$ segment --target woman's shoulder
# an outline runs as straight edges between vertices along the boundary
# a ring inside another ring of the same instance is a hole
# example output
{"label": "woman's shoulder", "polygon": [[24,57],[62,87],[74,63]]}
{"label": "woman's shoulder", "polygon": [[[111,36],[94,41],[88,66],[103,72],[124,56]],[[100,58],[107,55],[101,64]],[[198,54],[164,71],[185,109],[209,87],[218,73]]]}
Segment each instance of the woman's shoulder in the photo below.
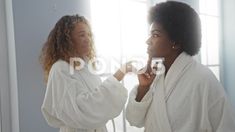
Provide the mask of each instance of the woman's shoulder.
{"label": "woman's shoulder", "polygon": [[58,60],[52,65],[51,70],[52,71],[69,71],[69,65],[66,61],[62,60]]}
{"label": "woman's shoulder", "polygon": [[211,69],[210,69],[206,66],[200,63],[196,63],[193,67],[191,71],[191,78],[195,78],[192,80],[196,82],[194,83],[196,83],[201,87],[205,88],[206,86],[208,89],[209,90],[213,90],[218,89],[216,90],[221,91],[222,86],[219,81],[215,74],[213,73]]}
{"label": "woman's shoulder", "polygon": [[199,79],[200,80],[206,80],[210,78],[211,80],[211,78],[216,79],[215,74],[206,66],[196,61],[194,61],[190,67],[188,71],[189,71],[188,73],[191,77],[195,77]]}
{"label": "woman's shoulder", "polygon": [[220,83],[219,81],[213,72],[206,66],[198,62],[193,62],[191,66],[187,69],[187,72],[185,72],[184,77],[183,77],[185,81],[186,82],[190,85],[193,85],[199,88],[200,87],[204,89],[206,87],[212,87],[217,86],[215,87],[220,87]]}

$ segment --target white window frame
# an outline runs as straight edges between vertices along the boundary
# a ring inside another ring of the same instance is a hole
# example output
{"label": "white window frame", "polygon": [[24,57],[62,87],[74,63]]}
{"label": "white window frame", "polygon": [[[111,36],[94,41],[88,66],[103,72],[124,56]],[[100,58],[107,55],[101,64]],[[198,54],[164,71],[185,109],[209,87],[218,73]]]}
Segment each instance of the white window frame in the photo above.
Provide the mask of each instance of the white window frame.
{"label": "white window frame", "polygon": [[[217,18],[218,20],[217,31],[218,29],[218,34],[215,34],[219,37],[214,39],[217,39],[218,46],[218,50],[216,54],[218,54],[215,56],[218,56],[218,64],[209,64],[208,58],[212,55],[209,55],[208,50],[209,49],[213,48],[214,47],[209,47],[208,48],[209,44],[208,42],[205,42],[206,46],[205,45],[206,49],[202,49],[207,51],[205,53],[206,55],[207,56],[202,56],[202,53],[201,55],[201,60],[202,58],[203,57],[207,58],[206,59],[206,62],[200,62],[209,68],[217,67],[218,69],[218,74],[214,73],[216,72],[212,70],[212,71],[215,75],[219,81],[223,81],[222,74],[223,74],[222,71],[222,65],[221,48],[222,47],[221,42],[222,38],[220,33],[221,31],[221,0],[218,0],[218,4],[217,11],[218,9],[217,15],[213,14],[211,14],[208,12],[201,12],[203,11],[199,9],[199,13],[200,17],[205,16],[203,17],[208,17]],[[198,3],[202,2],[206,2],[209,0],[198,0]],[[203,41],[202,44],[204,44]],[[200,6],[199,7],[200,9]]]}
{"label": "white window frame", "polygon": [[1,28],[0,32],[4,35],[0,35],[1,45],[5,51],[1,57],[3,57],[2,61],[1,66],[3,66],[1,70],[5,71],[4,74],[1,74],[1,79],[4,79],[2,85],[1,83],[0,96],[0,124],[1,130],[0,132],[19,132],[19,125],[18,104],[18,98],[17,79],[16,62],[15,47],[13,15],[12,2],[12,0],[1,0],[0,3],[0,10],[1,12],[0,17],[1,23],[0,27]]}

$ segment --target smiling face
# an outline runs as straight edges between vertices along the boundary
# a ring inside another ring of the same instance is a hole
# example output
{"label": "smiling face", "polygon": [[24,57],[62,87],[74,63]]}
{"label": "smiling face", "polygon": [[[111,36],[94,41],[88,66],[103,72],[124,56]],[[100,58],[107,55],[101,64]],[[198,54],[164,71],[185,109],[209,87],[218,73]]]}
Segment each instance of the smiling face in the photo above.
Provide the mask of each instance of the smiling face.
{"label": "smiling face", "polygon": [[148,53],[150,57],[160,57],[169,58],[167,57],[171,56],[175,49],[173,48],[174,44],[169,38],[166,32],[161,25],[155,22],[151,24],[150,31],[150,36],[146,42],[148,46]]}
{"label": "smiling face", "polygon": [[89,26],[83,22],[78,22],[75,26],[72,32],[71,33],[71,39],[77,52],[76,51],[76,56],[82,57],[82,58],[86,56],[88,56],[91,51],[91,44],[92,40],[91,33]]}

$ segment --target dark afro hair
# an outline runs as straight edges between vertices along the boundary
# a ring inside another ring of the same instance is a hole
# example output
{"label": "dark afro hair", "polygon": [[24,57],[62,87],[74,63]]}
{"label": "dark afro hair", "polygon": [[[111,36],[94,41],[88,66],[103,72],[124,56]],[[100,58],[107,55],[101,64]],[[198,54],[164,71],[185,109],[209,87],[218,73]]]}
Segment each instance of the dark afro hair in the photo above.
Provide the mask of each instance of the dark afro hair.
{"label": "dark afro hair", "polygon": [[184,3],[173,1],[166,1],[168,2],[164,2],[157,4],[150,9],[148,19],[149,23],[151,24],[155,22],[161,25],[167,33],[171,41],[181,45],[183,51],[192,56],[196,54],[197,54],[200,49],[201,45],[201,24],[199,16],[193,8],[192,8],[188,5]]}

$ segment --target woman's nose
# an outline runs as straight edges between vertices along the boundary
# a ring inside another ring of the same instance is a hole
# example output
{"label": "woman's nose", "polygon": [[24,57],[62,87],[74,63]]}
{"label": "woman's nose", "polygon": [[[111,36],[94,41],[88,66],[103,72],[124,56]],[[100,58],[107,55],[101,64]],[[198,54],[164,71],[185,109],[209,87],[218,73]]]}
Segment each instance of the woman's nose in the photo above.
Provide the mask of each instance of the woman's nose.
{"label": "woman's nose", "polygon": [[86,35],[85,38],[86,41],[91,41],[91,36],[90,35]]}
{"label": "woman's nose", "polygon": [[152,44],[150,42],[151,37],[150,37],[146,40],[146,44],[148,45]]}

